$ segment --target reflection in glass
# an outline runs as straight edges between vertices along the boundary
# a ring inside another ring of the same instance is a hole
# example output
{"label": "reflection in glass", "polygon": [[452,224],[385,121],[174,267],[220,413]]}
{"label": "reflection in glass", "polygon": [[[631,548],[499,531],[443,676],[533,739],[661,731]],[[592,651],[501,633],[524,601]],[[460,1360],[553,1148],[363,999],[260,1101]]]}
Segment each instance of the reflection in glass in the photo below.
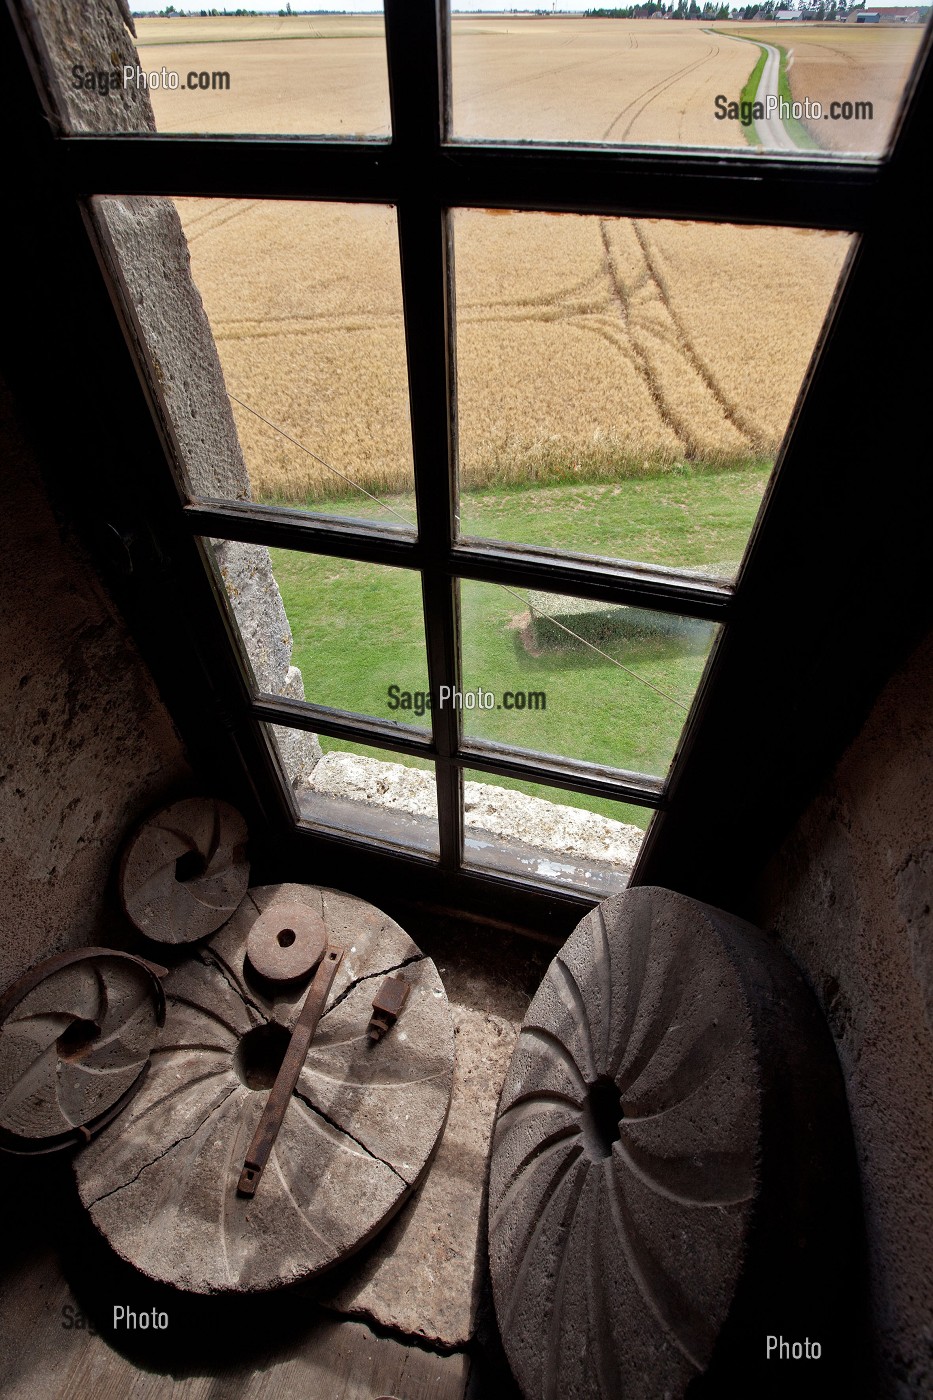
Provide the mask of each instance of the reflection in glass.
{"label": "reflection in glass", "polygon": [[454,214],[461,528],[463,534],[685,568],[730,578],[738,567],[850,245],[849,235],[816,231],[587,216],[459,210]]}

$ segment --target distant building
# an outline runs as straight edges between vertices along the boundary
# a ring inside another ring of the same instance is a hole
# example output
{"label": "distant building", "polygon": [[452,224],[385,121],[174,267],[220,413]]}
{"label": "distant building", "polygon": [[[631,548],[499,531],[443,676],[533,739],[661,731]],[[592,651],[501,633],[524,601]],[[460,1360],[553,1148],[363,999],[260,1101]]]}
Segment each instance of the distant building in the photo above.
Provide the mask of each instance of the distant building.
{"label": "distant building", "polygon": [[774,21],[799,21],[801,17],[800,13],[794,10],[780,10],[774,13]]}
{"label": "distant building", "polygon": [[857,14],[855,17],[855,23],[880,23],[880,14],[877,12],[869,12],[865,11]]}

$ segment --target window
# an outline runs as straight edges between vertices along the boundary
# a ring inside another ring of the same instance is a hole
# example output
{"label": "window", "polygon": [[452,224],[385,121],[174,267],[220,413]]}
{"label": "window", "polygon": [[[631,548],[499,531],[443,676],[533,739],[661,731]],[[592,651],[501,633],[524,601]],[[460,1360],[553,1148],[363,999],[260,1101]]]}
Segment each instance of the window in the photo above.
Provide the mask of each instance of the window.
{"label": "window", "polygon": [[[280,773],[279,799],[313,852],[344,846],[488,890],[524,884],[593,898],[627,878],[652,813],[674,811],[690,775],[691,751],[730,648],[734,671],[760,587],[754,568],[776,493],[802,504],[828,459],[805,449],[805,396],[858,243],[895,159],[857,162],[845,157],[543,144],[552,136],[450,123],[449,17],[430,0],[390,0],[385,15],[392,139],[372,115],[302,122],[338,136],[278,139],[144,135],[63,135],[76,192],[90,199],[100,253],[155,402],[179,485],[179,518],[228,617],[243,684],[228,700]],[[168,217],[152,196],[174,196],[231,401],[204,427],[188,385],[175,384],[152,321],[153,223]],[[786,288],[786,324],[758,334],[749,300],[763,286]],[[293,296],[295,271],[310,281],[321,322],[309,339]],[[198,249],[205,232],[227,250],[209,268]],[[275,285],[248,280],[263,256],[279,269]],[[341,278],[323,277],[320,260],[337,249]],[[253,353],[251,337],[276,335],[275,352]],[[306,413],[310,381],[317,399],[313,428]],[[211,280],[223,261],[229,288]]]}

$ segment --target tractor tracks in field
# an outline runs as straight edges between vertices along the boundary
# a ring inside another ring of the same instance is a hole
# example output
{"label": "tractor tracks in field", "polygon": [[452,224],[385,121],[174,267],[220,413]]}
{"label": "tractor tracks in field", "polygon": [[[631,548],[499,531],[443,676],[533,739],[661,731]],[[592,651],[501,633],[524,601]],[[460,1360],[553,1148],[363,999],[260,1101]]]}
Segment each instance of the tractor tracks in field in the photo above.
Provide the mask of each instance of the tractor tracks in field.
{"label": "tractor tracks in field", "polygon": [[674,308],[670,290],[653,254],[641,223],[633,220],[632,227],[645,261],[646,268],[662,305],[675,331],[678,347],[720,409],[724,417],[748,442],[754,451],[763,453],[768,450],[768,443],[760,429],[728,396],[714,374],[694,346],[683,323]]}
{"label": "tractor tracks in field", "polygon": [[629,101],[616,115],[600,138],[603,142],[608,140],[627,113],[633,112],[626,126],[616,137],[617,142],[625,140],[632,127],[648,106],[675,84],[685,78],[717,56],[720,51],[718,44],[711,44],[705,55],[688,63],[651,85]]}

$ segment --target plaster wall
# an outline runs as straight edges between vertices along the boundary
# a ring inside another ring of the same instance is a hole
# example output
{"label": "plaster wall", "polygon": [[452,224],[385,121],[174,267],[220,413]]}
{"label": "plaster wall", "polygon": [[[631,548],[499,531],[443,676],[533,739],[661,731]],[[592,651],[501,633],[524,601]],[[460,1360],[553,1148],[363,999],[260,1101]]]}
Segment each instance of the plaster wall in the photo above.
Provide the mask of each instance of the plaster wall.
{"label": "plaster wall", "polygon": [[0,901],[0,989],[39,959],[63,948],[111,941],[117,916],[109,884],[114,863],[127,828],[191,778],[183,750],[152,680],[88,562],[60,529],[29,448],[17,426],[9,394],[0,382]]}
{"label": "plaster wall", "polygon": [[887,684],[863,729],[771,865],[764,884],[758,923],[774,928],[810,978],[833,1031],[846,1082],[861,1177],[868,1242],[872,1317],[876,1328],[877,1394],[900,1397],[933,1396],[933,917],[933,635]]}

